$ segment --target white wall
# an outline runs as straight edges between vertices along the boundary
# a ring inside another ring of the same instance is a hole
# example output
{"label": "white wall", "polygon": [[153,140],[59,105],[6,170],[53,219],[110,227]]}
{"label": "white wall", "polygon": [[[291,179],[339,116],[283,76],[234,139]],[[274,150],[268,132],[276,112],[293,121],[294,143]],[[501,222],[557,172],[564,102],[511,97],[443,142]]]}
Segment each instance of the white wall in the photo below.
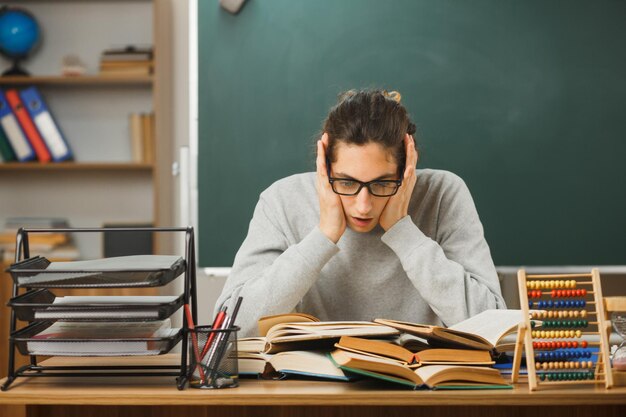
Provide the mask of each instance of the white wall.
{"label": "white wall", "polygon": [[[192,172],[195,165],[192,160],[187,166],[181,165],[180,148],[194,148],[197,139],[193,137],[196,131],[192,124],[198,122],[194,115],[198,113],[194,98],[197,97],[197,84],[194,84],[194,77],[189,73],[196,66],[190,67],[190,59],[195,63],[193,54],[195,32],[197,17],[195,4],[196,0],[168,0],[171,4],[173,31],[173,51],[174,73],[172,78],[174,81],[172,110],[173,118],[174,138],[171,151],[181,170],[187,170],[188,177],[192,179],[196,175]],[[210,324],[213,317],[213,307],[225,281],[225,276],[207,276],[202,269],[197,269],[197,275],[199,324]],[[181,201],[181,195],[193,198],[193,189],[182,190],[178,179],[173,182],[174,216],[178,226],[194,225],[197,231],[197,224],[193,202],[187,201]],[[214,1],[215,7],[219,7],[218,2]],[[186,183],[187,188],[193,185]]]}

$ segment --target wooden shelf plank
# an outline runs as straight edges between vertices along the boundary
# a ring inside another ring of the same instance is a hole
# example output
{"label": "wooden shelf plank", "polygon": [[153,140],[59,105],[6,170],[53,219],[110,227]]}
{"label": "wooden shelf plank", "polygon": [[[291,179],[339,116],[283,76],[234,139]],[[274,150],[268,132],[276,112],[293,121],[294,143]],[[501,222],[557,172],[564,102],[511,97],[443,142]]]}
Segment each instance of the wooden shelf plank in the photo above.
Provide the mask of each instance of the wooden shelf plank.
{"label": "wooden shelf plank", "polygon": [[112,76],[90,75],[84,76],[48,76],[12,77],[0,77],[0,85],[83,85],[144,85],[151,86],[154,80],[154,76]]}
{"label": "wooden shelf plank", "polygon": [[115,163],[101,162],[85,163],[77,162],[48,163],[44,164],[35,162],[26,162],[22,163],[12,162],[7,163],[0,163],[0,171],[145,171],[147,172],[153,170],[154,166],[152,163]]}

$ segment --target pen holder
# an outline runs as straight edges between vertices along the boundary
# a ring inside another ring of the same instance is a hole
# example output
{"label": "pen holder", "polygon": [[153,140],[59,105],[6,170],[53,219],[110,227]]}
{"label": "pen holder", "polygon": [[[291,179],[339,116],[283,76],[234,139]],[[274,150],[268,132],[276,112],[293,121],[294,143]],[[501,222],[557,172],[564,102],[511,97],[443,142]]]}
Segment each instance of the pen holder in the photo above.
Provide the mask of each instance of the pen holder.
{"label": "pen holder", "polygon": [[193,329],[188,329],[188,340],[190,364],[188,372],[189,387],[209,389],[238,387],[237,333],[241,329],[236,326],[225,329],[214,329],[210,326],[198,326]]}

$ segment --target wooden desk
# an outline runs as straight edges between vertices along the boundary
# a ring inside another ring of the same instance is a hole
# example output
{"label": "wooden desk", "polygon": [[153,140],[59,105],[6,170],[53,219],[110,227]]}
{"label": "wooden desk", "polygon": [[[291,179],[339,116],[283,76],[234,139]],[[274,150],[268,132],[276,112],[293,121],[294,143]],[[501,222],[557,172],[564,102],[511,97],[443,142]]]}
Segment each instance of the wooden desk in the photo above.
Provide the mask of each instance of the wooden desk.
{"label": "wooden desk", "polygon": [[[0,404],[25,405],[28,416],[140,416],[254,416],[261,415],[284,416],[290,415],[305,416],[374,416],[413,415],[444,416],[461,414],[465,416],[481,416],[500,415],[515,416],[530,415],[534,417],[546,415],[553,416],[565,415],[569,417],[586,415],[603,416],[623,416],[626,412],[626,388],[606,389],[580,385],[531,393],[526,386],[518,386],[511,390],[445,391],[412,391],[381,385],[372,381],[348,383],[313,381],[264,381],[243,379],[239,388],[215,390],[201,390],[189,388],[178,392],[173,378],[86,378],[19,378],[7,392],[0,392]],[[94,358],[54,358],[45,362],[50,365],[81,361],[94,363]],[[159,361],[176,361],[176,355],[164,355]],[[120,358],[104,358],[108,362],[120,361]]]}

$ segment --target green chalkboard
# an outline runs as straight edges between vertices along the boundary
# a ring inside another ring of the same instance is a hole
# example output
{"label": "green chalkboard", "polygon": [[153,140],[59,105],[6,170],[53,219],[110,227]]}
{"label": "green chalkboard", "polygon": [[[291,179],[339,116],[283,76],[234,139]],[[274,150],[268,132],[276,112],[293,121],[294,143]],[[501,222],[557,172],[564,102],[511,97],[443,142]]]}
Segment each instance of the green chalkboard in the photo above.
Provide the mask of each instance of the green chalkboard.
{"label": "green chalkboard", "polygon": [[230,266],[244,237],[260,192],[280,177],[314,169],[313,141],[327,112],[341,90],[362,87],[380,87],[398,90],[418,127],[421,167],[448,169],[464,178],[473,194],[496,265],[541,265],[626,264],[626,1],[612,0],[249,0],[238,15],[228,14],[213,1],[199,1],[199,257],[201,266]]}

